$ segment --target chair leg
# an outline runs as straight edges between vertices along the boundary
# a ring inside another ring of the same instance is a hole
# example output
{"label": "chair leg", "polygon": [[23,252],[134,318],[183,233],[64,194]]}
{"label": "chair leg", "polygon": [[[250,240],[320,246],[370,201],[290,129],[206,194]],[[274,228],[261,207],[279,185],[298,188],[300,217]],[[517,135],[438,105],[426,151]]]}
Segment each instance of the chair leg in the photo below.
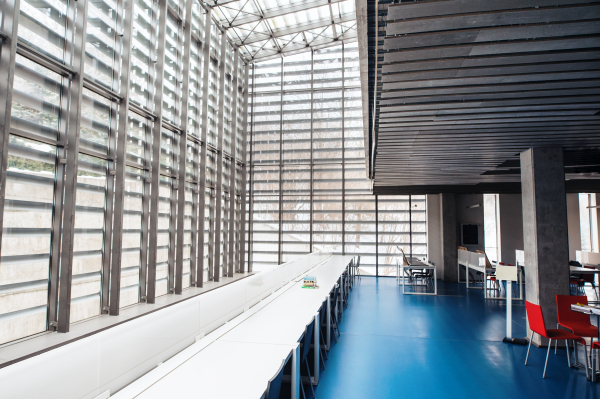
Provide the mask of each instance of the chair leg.
{"label": "chair leg", "polygon": [[571,367],[571,363],[569,349],[568,340],[565,340],[567,356],[568,362],[568,366]]}
{"label": "chair leg", "polygon": [[320,359],[324,370],[326,369],[324,359],[324,355],[323,357],[324,352],[325,352],[323,348],[321,346],[320,350],[321,354]]}
{"label": "chair leg", "polygon": [[306,395],[303,387],[302,379],[300,377],[300,386],[303,399],[306,399]]}
{"label": "chair leg", "polygon": [[[557,350],[558,340],[556,340],[555,343],[555,355],[557,354]],[[560,325],[558,322],[557,324],[557,328],[558,330]]]}
{"label": "chair leg", "polygon": [[527,366],[528,357],[530,352],[531,344],[532,344],[533,336],[534,332],[532,331],[528,348],[525,362],[525,366]]}
{"label": "chair leg", "polygon": [[583,347],[584,346],[585,361],[586,377],[589,381],[590,379],[590,375],[588,367],[589,363],[588,364],[587,347],[584,343]]}
{"label": "chair leg", "polygon": [[550,351],[551,345],[552,340],[550,338],[549,343],[546,359],[544,368],[543,377],[545,380],[545,377],[547,366],[548,359]]}
{"label": "chair leg", "polygon": [[573,346],[574,354],[575,364],[577,364],[579,363],[578,356],[577,344],[579,344],[575,341],[571,341],[573,342]]}
{"label": "chair leg", "polygon": [[305,358],[305,363],[307,368],[307,372],[309,377],[309,382],[311,389],[313,397],[313,399],[316,399],[312,382],[312,378],[310,372],[309,366],[307,358]]}

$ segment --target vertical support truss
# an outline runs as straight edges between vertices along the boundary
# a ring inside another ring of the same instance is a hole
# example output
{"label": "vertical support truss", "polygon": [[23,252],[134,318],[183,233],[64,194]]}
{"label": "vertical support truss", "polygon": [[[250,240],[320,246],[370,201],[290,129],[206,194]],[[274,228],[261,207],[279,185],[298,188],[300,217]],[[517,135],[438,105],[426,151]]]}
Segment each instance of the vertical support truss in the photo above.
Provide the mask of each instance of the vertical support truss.
{"label": "vertical support truss", "polygon": [[[210,62],[210,34],[212,27],[212,9],[208,8],[205,17],[205,24],[204,41],[202,45],[203,75],[203,83],[201,117],[202,115],[201,136],[200,161],[199,168],[200,172],[198,176],[199,180],[199,202],[198,209],[199,231],[197,243],[198,247],[198,258],[196,274],[197,279],[196,284],[197,287],[203,287],[204,279],[204,259],[206,255],[211,256],[204,253],[205,227],[206,222],[205,207],[206,186],[207,150],[208,114],[209,73]],[[209,242],[210,240],[210,227],[209,229]]]}
{"label": "vertical support truss", "polygon": [[[8,163],[8,154],[10,134],[10,123],[12,108],[13,83],[14,79],[17,42],[18,21],[20,5],[20,0],[4,0],[2,7],[2,20],[0,20],[1,35],[0,38],[0,93],[4,93],[0,97],[0,189],[0,226],[3,226],[7,171]],[[3,229],[0,229],[0,251],[2,242]]]}
{"label": "vertical support truss", "polygon": [[64,189],[65,191],[63,217],[63,231],[61,253],[61,263],[59,280],[57,328],[59,332],[68,332],[70,320],[71,294],[75,215],[77,184],[78,156],[79,152],[79,137],[81,122],[81,107],[83,87],[84,52],[86,32],[87,0],[83,0],[69,4],[69,16],[67,24],[67,37],[73,37],[72,42],[67,45],[69,56],[71,57],[72,67],[75,73],[71,83],[69,102],[68,129],[66,137],[67,141],[66,166]]}
{"label": "vertical support truss", "polygon": [[280,71],[280,102],[279,100],[280,108],[280,112],[279,117],[280,121],[279,132],[279,161],[278,165],[279,169],[279,196],[278,219],[278,226],[279,230],[278,241],[278,264],[283,264],[283,177],[284,173],[283,160],[283,139],[284,141],[283,132],[283,99],[284,77],[284,60],[282,57]]}
{"label": "vertical support truss", "polygon": [[226,50],[226,35],[223,31],[221,34],[221,58],[219,61],[219,69],[220,73],[219,82],[219,94],[217,119],[218,123],[217,152],[217,171],[215,205],[215,227],[213,256],[212,263],[213,275],[214,281],[218,282],[221,274],[220,270],[221,266],[225,269],[225,265],[220,264],[221,260],[220,256],[221,240],[222,206],[223,196],[222,186],[223,180],[222,176],[223,172],[223,151],[224,129],[224,101]]}
{"label": "vertical support truss", "polygon": [[[247,159],[248,145],[248,102],[249,66],[247,63],[244,67],[245,85],[243,89],[244,98],[243,103],[243,110],[245,110],[243,117],[243,146],[241,150],[242,158],[242,178],[240,179],[241,199],[240,226],[238,242],[239,243],[238,262],[239,268],[238,272],[242,273],[245,272],[245,265],[246,253],[245,246],[246,224],[246,208],[247,198],[246,200],[247,190],[246,186],[248,165]],[[251,214],[251,209],[249,213]]]}
{"label": "vertical support truss", "polygon": [[152,148],[152,162],[151,169],[152,173],[150,203],[150,219],[149,248],[147,283],[147,303],[155,303],[156,291],[157,240],[160,170],[161,144],[162,120],[162,102],[165,48],[165,36],[167,12],[167,0],[158,0],[158,29],[159,35],[157,41],[158,43],[156,55],[155,84],[157,89],[154,98],[154,112],[156,116],[152,130],[153,139]]}
{"label": "vertical support truss", "polygon": [[236,202],[235,181],[237,166],[235,160],[237,136],[237,115],[238,85],[239,50],[236,49],[234,53],[234,64],[232,80],[232,90],[233,94],[232,103],[232,107],[231,148],[231,156],[232,154],[229,186],[230,198],[229,217],[228,221],[229,223],[228,234],[229,232],[228,247],[229,252],[228,259],[228,269],[227,274],[230,278],[234,276],[234,270],[237,270],[237,259],[234,259],[235,250],[236,224]]}
{"label": "vertical support truss", "polygon": [[[133,0],[124,1],[124,9],[120,11],[117,30],[123,32],[122,51],[122,69],[120,75],[120,84],[123,100],[119,106],[118,117],[116,160],[116,168],[114,198],[114,220],[112,240],[112,259],[110,271],[110,291],[109,314],[118,316],[120,306],[121,268],[123,241],[123,221],[125,202],[126,149],[128,128],[129,94],[130,87],[129,80],[132,44],[132,28]],[[109,219],[106,224],[111,224]]]}
{"label": "vertical support truss", "polygon": [[249,175],[248,183],[250,192],[249,199],[249,223],[248,230],[249,228],[248,239],[248,272],[252,272],[253,268],[252,266],[253,262],[253,234],[254,196],[254,186],[253,188],[254,174],[253,140],[254,134],[254,107],[256,98],[255,93],[255,65],[252,65],[252,94],[253,98],[250,116],[251,119],[250,124],[250,132],[249,137],[250,141],[249,148],[249,154],[250,158],[247,167]]}
{"label": "vertical support truss", "polygon": [[311,113],[310,120],[310,191],[310,252],[314,251],[314,50],[311,50],[311,75],[310,98]]}

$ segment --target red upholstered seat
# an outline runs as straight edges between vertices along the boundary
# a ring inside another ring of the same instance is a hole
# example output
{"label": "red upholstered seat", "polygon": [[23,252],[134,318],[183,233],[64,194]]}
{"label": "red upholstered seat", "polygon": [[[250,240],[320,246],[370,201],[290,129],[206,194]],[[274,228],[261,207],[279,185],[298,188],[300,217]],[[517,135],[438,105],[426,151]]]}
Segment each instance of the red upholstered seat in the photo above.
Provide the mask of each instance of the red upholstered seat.
{"label": "red upholstered seat", "polygon": [[541,307],[525,300],[527,316],[529,323],[530,329],[534,332],[548,339],[557,340],[572,340],[585,345],[585,340],[579,336],[571,332],[561,329],[546,329]]}
{"label": "red upholstered seat", "polygon": [[[583,345],[585,354],[585,362],[586,376],[589,376],[587,353],[587,348],[585,344],[585,340],[579,336],[571,332],[561,329],[546,329],[541,306],[525,301],[527,317],[528,318],[529,326],[532,332],[525,362],[525,366],[527,363],[534,332],[550,340],[548,346],[548,352],[546,356],[546,360],[544,369],[543,378],[545,378],[549,352],[552,345],[552,340],[572,340]],[[568,349],[568,345],[566,345],[569,368],[571,365]]]}
{"label": "red upholstered seat", "polygon": [[598,336],[598,328],[592,325],[588,315],[577,312],[571,311],[571,305],[579,303],[586,305],[589,303],[586,296],[580,296],[556,295],[558,323],[580,337],[586,337],[593,338]]}

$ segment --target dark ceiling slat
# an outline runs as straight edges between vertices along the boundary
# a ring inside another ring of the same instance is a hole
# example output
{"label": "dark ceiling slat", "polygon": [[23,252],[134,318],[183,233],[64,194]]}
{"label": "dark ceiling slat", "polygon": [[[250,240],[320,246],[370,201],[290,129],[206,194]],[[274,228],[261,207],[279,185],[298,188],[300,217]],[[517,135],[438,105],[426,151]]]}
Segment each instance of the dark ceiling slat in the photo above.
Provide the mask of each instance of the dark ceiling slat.
{"label": "dark ceiling slat", "polygon": [[568,21],[596,19],[600,17],[600,8],[596,5],[582,5],[580,6],[565,6],[524,10],[494,11],[486,13],[454,15],[438,18],[425,18],[413,20],[393,21],[387,23],[386,31],[387,35],[397,35],[471,28],[476,28],[507,25],[537,24]]}
{"label": "dark ceiling slat", "polygon": [[563,0],[559,3],[555,0],[514,0],[492,1],[470,0],[453,0],[449,1],[436,1],[394,4],[389,6],[388,11],[388,21],[404,19],[423,18],[439,17],[461,13],[479,13],[483,12],[542,7],[555,6],[558,4],[584,4],[593,2],[588,0]]}

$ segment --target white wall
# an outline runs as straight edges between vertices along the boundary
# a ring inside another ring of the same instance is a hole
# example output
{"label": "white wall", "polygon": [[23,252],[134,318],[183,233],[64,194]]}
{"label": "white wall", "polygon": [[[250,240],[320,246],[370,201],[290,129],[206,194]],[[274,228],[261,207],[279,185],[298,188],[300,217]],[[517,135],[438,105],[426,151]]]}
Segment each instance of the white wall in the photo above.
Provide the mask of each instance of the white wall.
{"label": "white wall", "polygon": [[578,193],[566,193],[567,211],[568,232],[569,248],[569,260],[576,260],[576,251],[581,250],[581,231],[580,218],[579,195]]}

